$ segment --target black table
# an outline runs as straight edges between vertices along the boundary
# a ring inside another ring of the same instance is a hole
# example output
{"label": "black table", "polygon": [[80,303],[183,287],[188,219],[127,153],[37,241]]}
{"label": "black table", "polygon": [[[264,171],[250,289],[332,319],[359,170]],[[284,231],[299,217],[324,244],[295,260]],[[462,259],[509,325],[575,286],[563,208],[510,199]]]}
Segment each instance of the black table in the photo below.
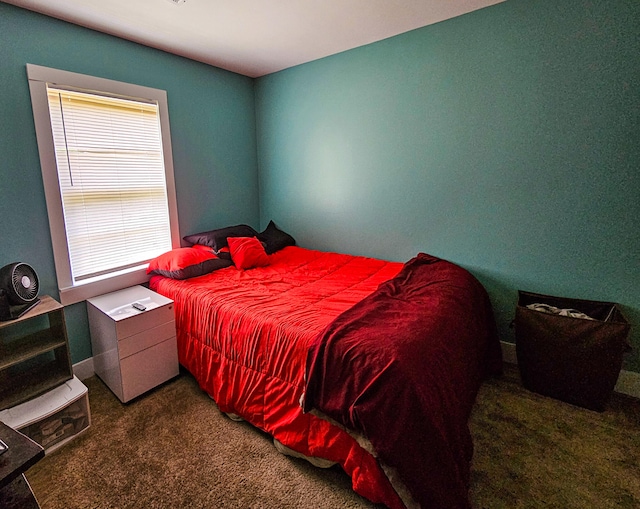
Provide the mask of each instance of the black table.
{"label": "black table", "polygon": [[0,422],[0,439],[8,446],[8,450],[0,455],[0,508],[7,509],[38,509],[39,506],[23,473],[45,456],[44,449],[38,444],[21,433]]}

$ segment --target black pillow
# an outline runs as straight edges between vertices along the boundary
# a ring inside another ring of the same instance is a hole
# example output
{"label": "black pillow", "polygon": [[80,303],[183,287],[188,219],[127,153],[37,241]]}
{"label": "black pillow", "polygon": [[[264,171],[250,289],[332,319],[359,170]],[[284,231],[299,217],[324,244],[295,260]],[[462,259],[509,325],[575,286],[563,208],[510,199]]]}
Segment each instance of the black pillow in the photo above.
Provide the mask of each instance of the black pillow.
{"label": "black pillow", "polygon": [[265,246],[265,250],[268,254],[272,254],[288,246],[294,246],[296,243],[295,239],[287,233],[277,228],[273,221],[270,221],[268,225],[264,231],[257,235],[257,237]]}
{"label": "black pillow", "polygon": [[232,261],[225,259],[218,258],[209,260],[174,271],[163,270],[157,269],[148,273],[153,274],[158,274],[169,278],[181,280],[201,276],[229,266],[233,265]]}
{"label": "black pillow", "polygon": [[211,247],[216,254],[223,248],[228,247],[227,238],[230,237],[253,237],[258,235],[258,232],[248,225],[244,224],[232,226],[194,234],[183,237],[186,242],[193,244],[205,245]]}

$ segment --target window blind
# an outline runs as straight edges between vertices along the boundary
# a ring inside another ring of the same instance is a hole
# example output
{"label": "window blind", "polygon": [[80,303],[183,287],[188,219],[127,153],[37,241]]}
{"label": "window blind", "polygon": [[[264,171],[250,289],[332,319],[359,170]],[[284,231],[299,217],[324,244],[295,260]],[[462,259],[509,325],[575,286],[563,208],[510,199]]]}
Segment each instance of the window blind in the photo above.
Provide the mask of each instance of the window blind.
{"label": "window blind", "polygon": [[80,283],[143,265],[156,256],[171,249],[171,236],[161,132],[158,105],[152,102],[65,89],[47,85],[47,95],[53,135],[56,161],[73,283]]}

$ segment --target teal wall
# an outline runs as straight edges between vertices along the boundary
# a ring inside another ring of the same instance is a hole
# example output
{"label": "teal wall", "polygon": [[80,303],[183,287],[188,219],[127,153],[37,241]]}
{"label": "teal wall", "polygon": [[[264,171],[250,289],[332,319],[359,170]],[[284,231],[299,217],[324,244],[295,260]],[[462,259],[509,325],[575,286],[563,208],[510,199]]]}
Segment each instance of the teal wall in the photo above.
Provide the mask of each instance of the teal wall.
{"label": "teal wall", "polygon": [[[640,371],[640,228],[640,85],[640,3],[635,0],[587,1],[509,0],[499,5],[255,80],[0,3],[0,155],[0,265],[20,260],[34,265],[41,279],[42,292],[58,296],[25,64],[31,63],[164,89],[168,91],[181,234],[242,222],[262,227],[271,219],[296,237],[300,245],[404,261],[421,251],[444,257],[469,268],[489,289],[504,340],[513,341],[511,328],[517,289],[617,302],[633,326],[634,352],[626,358],[625,368]],[[85,305],[65,308],[74,363],[91,356]]]}
{"label": "teal wall", "polygon": [[[243,222],[258,226],[259,215],[255,125],[254,80],[228,72],[27,11],[0,2],[0,154],[0,266],[16,261],[26,262],[35,268],[41,283],[41,294],[58,295],[43,186],[25,65],[30,63],[167,90],[168,97],[180,230],[181,236],[203,230]],[[92,356],[85,303],[65,307],[73,363]]]}
{"label": "teal wall", "polygon": [[633,0],[509,0],[496,6],[258,79],[256,93],[261,223],[272,220],[295,236],[301,245],[403,261],[422,251],[454,261],[471,270],[490,291],[503,340],[513,341],[512,321],[519,289],[578,298],[619,302],[633,329],[634,352],[626,357],[625,367],[640,372],[640,2]]}

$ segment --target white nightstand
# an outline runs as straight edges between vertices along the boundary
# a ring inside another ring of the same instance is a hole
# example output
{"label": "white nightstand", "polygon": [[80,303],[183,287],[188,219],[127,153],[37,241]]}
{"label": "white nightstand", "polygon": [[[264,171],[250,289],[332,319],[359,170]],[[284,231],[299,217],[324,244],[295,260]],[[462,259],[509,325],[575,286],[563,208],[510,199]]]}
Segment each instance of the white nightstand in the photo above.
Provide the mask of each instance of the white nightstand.
{"label": "white nightstand", "polygon": [[[90,329],[95,373],[103,380],[122,402],[127,402],[162,383],[178,375],[179,371],[173,301],[142,286],[136,286],[86,300]],[[132,304],[140,304],[146,308],[142,311],[134,308]]]}

